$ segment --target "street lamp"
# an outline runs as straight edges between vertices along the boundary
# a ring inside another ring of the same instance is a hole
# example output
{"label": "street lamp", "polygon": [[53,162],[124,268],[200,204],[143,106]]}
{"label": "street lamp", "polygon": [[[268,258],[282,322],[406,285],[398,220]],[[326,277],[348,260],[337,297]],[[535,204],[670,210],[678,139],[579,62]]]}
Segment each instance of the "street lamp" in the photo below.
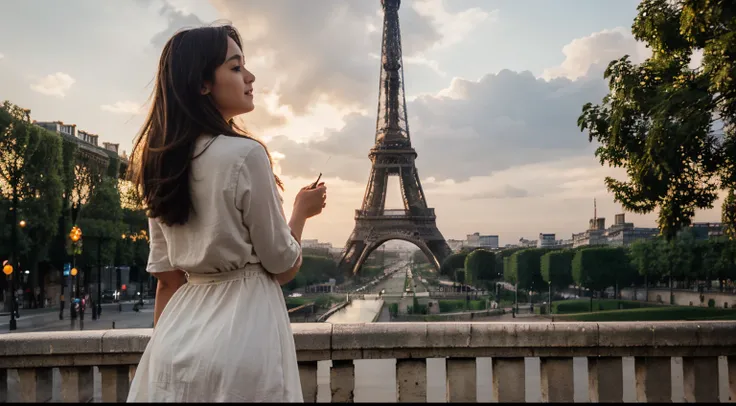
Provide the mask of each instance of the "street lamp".
{"label": "street lamp", "polygon": [[96,312],[93,311],[93,320],[95,317],[99,318],[101,314],[101,247],[104,242],[110,239],[109,237],[97,236],[97,252],[97,295]]}
{"label": "street lamp", "polygon": [[18,227],[23,228],[27,225],[24,220],[17,221],[17,210],[11,207],[12,215],[11,242],[11,254],[10,261],[6,261],[3,267],[3,271],[10,279],[10,289],[11,309],[10,307],[11,316],[9,326],[9,330],[12,331],[17,329],[17,323],[15,317],[18,313],[17,305],[15,298],[15,288],[17,276],[11,276],[15,268],[19,268],[17,248],[17,231]]}
{"label": "street lamp", "polygon": [[551,286],[551,281],[552,280],[548,281],[548,294],[549,310],[549,314],[552,314],[552,305]]}
{"label": "street lamp", "polygon": [[13,289],[12,278],[11,276],[14,270],[13,265],[7,262],[9,261],[3,261],[3,273],[11,280],[11,284],[9,284],[9,288],[10,294],[9,293],[10,303],[10,319],[9,330],[12,331],[17,328],[15,317],[15,299]]}

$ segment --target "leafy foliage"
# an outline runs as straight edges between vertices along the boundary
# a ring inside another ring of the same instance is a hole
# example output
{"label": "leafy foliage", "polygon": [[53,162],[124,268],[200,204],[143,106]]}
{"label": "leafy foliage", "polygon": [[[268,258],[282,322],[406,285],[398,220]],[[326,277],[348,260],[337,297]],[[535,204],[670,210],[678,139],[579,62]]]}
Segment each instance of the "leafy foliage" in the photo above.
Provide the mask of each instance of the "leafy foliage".
{"label": "leafy foliage", "polygon": [[[668,240],[673,239],[681,228],[689,224],[696,209],[711,208],[720,190],[732,191],[736,185],[736,21],[736,3],[726,0],[642,0],[632,28],[635,38],[648,44],[654,55],[639,65],[632,64],[627,56],[611,62],[605,72],[610,91],[600,105],[585,104],[578,122],[579,129],[588,131],[590,141],[596,140],[601,144],[595,153],[601,163],[626,169],[628,181],[621,181],[608,177],[605,181],[607,187],[627,210],[645,214],[659,209],[658,223],[662,235]],[[695,50],[703,50],[703,65],[695,69],[688,67]],[[724,206],[724,216],[731,231],[736,225]]]}
{"label": "leafy foliage", "polygon": [[497,273],[496,266],[496,260],[495,255],[493,252],[483,249],[476,249],[466,256],[464,264],[465,276],[465,283],[472,285],[477,283],[480,281],[489,281],[499,279],[500,275]]}
{"label": "leafy foliage", "polygon": [[580,249],[576,252],[572,262],[572,273],[574,281],[579,285],[595,291],[601,291],[611,286],[618,284],[619,287],[628,286],[635,280],[636,274],[636,270],[631,264],[625,248],[596,247]]}
{"label": "leafy foliage", "polygon": [[506,279],[506,268],[504,271],[504,278],[507,282],[514,283],[518,282],[519,288],[531,290],[532,289],[539,289],[546,285],[542,279],[540,266],[542,256],[550,250],[547,249],[531,248],[518,251],[510,256],[508,275],[515,281],[512,282]]}
{"label": "leafy foliage", "polygon": [[302,266],[294,279],[284,286],[284,290],[291,290],[319,283],[326,283],[330,278],[334,278],[339,285],[344,279],[344,275],[338,271],[336,262],[332,258],[315,256],[304,255]]}
{"label": "leafy foliage", "polygon": [[465,266],[465,259],[468,254],[465,252],[461,252],[457,253],[454,253],[450,255],[445,259],[441,265],[440,270],[440,274],[451,278],[451,280],[456,281],[457,277],[457,270],[460,269],[464,270]]}
{"label": "leafy foliage", "polygon": [[564,289],[572,284],[572,260],[575,254],[574,250],[559,250],[547,252],[540,258],[540,272],[544,281],[551,284],[555,289]]}
{"label": "leafy foliage", "polygon": [[[95,188],[88,204],[83,207],[79,226],[83,231],[84,247],[82,258],[87,267],[96,266],[99,260],[103,266],[114,262],[116,250],[116,245],[121,239],[122,234],[126,231],[123,227],[123,210],[120,206],[120,200],[115,179],[106,178]],[[98,244],[101,244],[99,251],[100,257],[98,259]]]}

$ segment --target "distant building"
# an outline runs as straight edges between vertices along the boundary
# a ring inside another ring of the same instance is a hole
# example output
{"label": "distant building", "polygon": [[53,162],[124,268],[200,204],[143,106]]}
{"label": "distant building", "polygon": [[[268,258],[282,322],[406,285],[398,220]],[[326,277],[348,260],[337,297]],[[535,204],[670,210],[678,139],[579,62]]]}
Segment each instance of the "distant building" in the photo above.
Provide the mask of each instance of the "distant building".
{"label": "distant building", "polygon": [[304,251],[311,254],[321,255],[328,256],[333,248],[332,244],[328,242],[323,244],[316,239],[305,239],[301,241],[301,246]]}
{"label": "distant building", "polygon": [[546,233],[540,233],[537,242],[537,247],[540,248],[547,248],[554,247],[557,245],[556,236],[553,232],[552,234]]}
{"label": "distant building", "polygon": [[700,222],[698,223],[692,223],[690,227],[694,232],[696,240],[706,240],[712,238],[720,237],[724,235],[724,227],[723,223],[717,222],[719,223]]}
{"label": "distant building", "polygon": [[[103,147],[108,150],[115,152],[117,155],[119,152],[119,144],[115,143],[103,142]],[[124,155],[121,155],[121,159],[123,156]]]}
{"label": "distant building", "polygon": [[98,144],[98,140],[99,136],[95,134],[92,134],[82,130],[78,130],[77,137],[78,138],[86,142],[95,146],[99,146]]}
{"label": "distant building", "polygon": [[457,252],[461,250],[464,246],[466,242],[465,240],[449,239],[448,238],[447,242],[450,248],[453,252]]}
{"label": "distant building", "polygon": [[528,240],[524,238],[520,238],[518,246],[521,247],[529,248],[533,248],[537,246],[538,242],[537,240]]}
{"label": "distant building", "polygon": [[[108,162],[111,156],[119,157],[118,152],[118,144],[108,144],[103,148],[99,146],[99,136],[82,130],[78,130],[76,124],[66,124],[61,121],[42,122],[34,121],[33,124],[60,135],[66,140],[74,142],[80,148],[98,159],[102,162]],[[123,156],[123,161],[128,161]]]}
{"label": "distant building", "polygon": [[482,248],[495,249],[499,247],[499,239],[498,235],[481,235],[477,232],[466,236],[466,246],[473,248]]}
{"label": "distant building", "polygon": [[605,228],[605,218],[594,218],[589,220],[589,229],[584,232],[573,234],[573,247],[592,245],[628,246],[636,241],[654,238],[659,232],[658,228],[647,228],[635,227],[633,223],[627,223],[625,220],[625,213],[616,214],[614,224],[608,229]]}

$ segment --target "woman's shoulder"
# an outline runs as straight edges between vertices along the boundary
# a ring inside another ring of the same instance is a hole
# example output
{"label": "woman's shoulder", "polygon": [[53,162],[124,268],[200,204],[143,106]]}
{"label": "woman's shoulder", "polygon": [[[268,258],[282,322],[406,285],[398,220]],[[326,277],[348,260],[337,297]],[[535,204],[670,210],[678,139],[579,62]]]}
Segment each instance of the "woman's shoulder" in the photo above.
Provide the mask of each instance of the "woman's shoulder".
{"label": "woman's shoulder", "polygon": [[206,151],[209,152],[210,158],[215,160],[221,165],[238,164],[242,164],[248,156],[254,155],[265,154],[265,150],[259,142],[253,139],[245,137],[238,137],[221,135],[202,142],[210,144],[206,147]]}

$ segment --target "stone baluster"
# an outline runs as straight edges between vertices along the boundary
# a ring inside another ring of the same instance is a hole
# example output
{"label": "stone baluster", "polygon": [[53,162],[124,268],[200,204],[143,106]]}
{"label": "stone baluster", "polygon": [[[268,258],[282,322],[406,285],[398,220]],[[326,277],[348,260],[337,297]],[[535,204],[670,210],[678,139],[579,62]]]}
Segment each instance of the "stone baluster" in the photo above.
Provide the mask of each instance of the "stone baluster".
{"label": "stone baluster", "polygon": [[732,402],[736,401],[736,357],[730,355],[727,359],[728,376],[729,388],[729,401]]}
{"label": "stone baluster", "polygon": [[0,369],[0,403],[7,403],[8,399],[8,395],[7,374],[7,369],[1,368]]}
{"label": "stone baluster", "polygon": [[492,357],[492,364],[493,388],[494,397],[497,402],[525,402],[525,362],[524,357],[504,358]]}
{"label": "stone baluster", "polygon": [[93,367],[89,366],[81,366],[77,367],[59,367],[61,378],[61,402],[84,403],[90,402],[93,396]]}
{"label": "stone baluster", "polygon": [[336,403],[350,403],[354,402],[354,393],[355,381],[354,364],[354,360],[333,360],[330,372],[331,402]]}
{"label": "stone baluster", "polygon": [[128,380],[130,384],[133,380],[135,376],[137,369],[137,365],[129,365]]}
{"label": "stone baluster", "polygon": [[672,378],[671,357],[635,357],[635,377],[637,402],[648,403],[668,403],[672,401]]}
{"label": "stone baluster", "polygon": [[100,366],[99,368],[101,375],[102,399],[103,402],[124,402],[126,401],[129,389],[129,376],[130,370],[128,365],[114,365],[110,366]]}
{"label": "stone baluster", "polygon": [[619,403],[623,402],[623,380],[622,357],[588,357],[589,398],[591,402],[612,402]]}
{"label": "stone baluster", "polygon": [[476,396],[477,392],[476,387],[477,383],[476,366],[476,358],[448,358],[446,361],[446,398],[447,402],[476,402]]}
{"label": "stone baluster", "polygon": [[561,358],[553,357],[544,357],[540,359],[541,385],[541,390],[542,402],[567,402],[572,403],[574,400],[574,388],[573,359],[570,357]]}
{"label": "stone baluster", "polygon": [[712,356],[710,357],[683,357],[683,382],[685,402],[719,402],[719,394],[718,357]]}
{"label": "stone baluster", "polygon": [[317,381],[318,361],[309,361],[307,362],[299,362],[298,364],[303,397],[305,403],[316,403],[317,397],[318,379]]}
{"label": "stone baluster", "polygon": [[50,401],[52,396],[52,368],[19,368],[18,373],[20,382],[21,402],[28,402],[41,403]]}
{"label": "stone baluster", "polygon": [[396,366],[397,391],[398,397],[398,402],[426,402],[427,384],[426,363],[426,359],[397,359]]}

